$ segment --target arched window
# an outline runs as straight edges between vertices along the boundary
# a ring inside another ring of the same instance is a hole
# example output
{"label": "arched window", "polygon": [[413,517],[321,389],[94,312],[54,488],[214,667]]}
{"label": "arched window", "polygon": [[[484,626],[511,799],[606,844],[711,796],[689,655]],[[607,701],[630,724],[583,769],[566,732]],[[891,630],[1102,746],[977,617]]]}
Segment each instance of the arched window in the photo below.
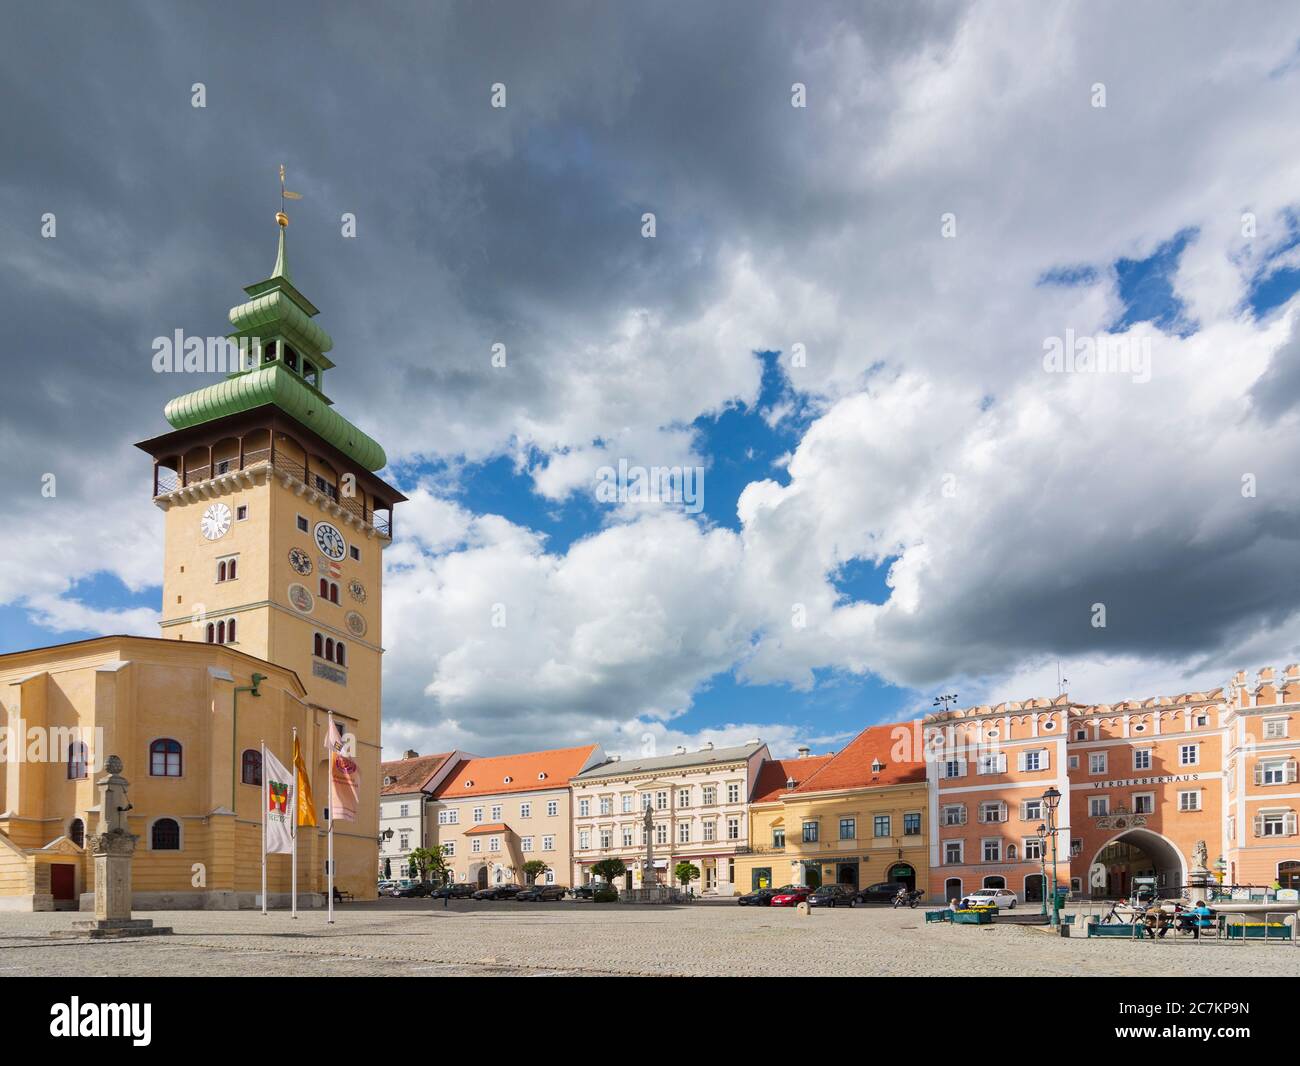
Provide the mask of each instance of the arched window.
{"label": "arched window", "polygon": [[156,850],[180,850],[180,829],[179,824],[176,820],[169,818],[159,818],[153,824],[151,831],[151,849]]}
{"label": "arched window", "polygon": [[223,582],[227,580],[227,564],[224,560],[218,562],[217,571],[217,582]]}
{"label": "arched window", "polygon": [[330,602],[337,604],[339,603],[339,587],[337,583],[332,582],[330,583],[329,596]]}
{"label": "arched window", "polygon": [[323,636],[318,632],[314,634],[314,647],[313,652],[316,657],[323,657]]}
{"label": "arched window", "polygon": [[215,639],[215,627],[213,623],[209,622],[206,627],[206,642],[210,643],[214,643]]}
{"label": "arched window", "polygon": [[227,643],[233,643],[236,641],[236,622],[233,618],[227,621]]}
{"label": "arched window", "polygon": [[335,645],[335,657],[334,661],[339,665],[346,666],[346,656],[344,643],[340,641]]}
{"label": "arched window", "polygon": [[78,846],[84,846],[85,834],[84,822],[79,818],[74,818],[69,826],[68,836],[71,841]]}
{"label": "arched window", "polygon": [[321,577],[319,581],[319,594],[322,599],[329,599],[329,582],[325,577]]}
{"label": "arched window", "polygon": [[236,579],[237,573],[237,560],[232,559],[228,561],[227,572],[227,579],[232,581]]}
{"label": "arched window", "polygon": [[67,767],[67,776],[69,780],[75,780],[84,779],[87,775],[87,749],[84,742],[77,741],[69,744]]}
{"label": "arched window", "polygon": [[247,749],[243,752],[242,761],[242,782],[245,784],[262,786],[262,759],[261,752],[255,749]]}
{"label": "arched window", "polygon": [[219,644],[225,644],[225,621],[223,620],[217,623],[217,638],[216,642]]}
{"label": "arched window", "polygon": [[152,742],[150,749],[150,776],[180,777],[182,773],[182,745],[172,738],[161,738]]}
{"label": "arched window", "polygon": [[334,643],[333,639],[327,637],[325,640],[325,654],[324,656],[327,660],[334,661]]}

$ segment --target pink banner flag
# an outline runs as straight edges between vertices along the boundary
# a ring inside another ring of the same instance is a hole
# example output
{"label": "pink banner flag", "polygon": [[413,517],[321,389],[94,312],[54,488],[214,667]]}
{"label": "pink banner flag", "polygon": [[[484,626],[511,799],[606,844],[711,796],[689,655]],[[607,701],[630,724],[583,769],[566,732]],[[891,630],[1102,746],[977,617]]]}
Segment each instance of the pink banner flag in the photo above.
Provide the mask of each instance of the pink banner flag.
{"label": "pink banner flag", "polygon": [[338,752],[333,757],[333,769],[330,786],[330,817],[335,820],[355,820],[359,801],[359,769],[355,760]]}

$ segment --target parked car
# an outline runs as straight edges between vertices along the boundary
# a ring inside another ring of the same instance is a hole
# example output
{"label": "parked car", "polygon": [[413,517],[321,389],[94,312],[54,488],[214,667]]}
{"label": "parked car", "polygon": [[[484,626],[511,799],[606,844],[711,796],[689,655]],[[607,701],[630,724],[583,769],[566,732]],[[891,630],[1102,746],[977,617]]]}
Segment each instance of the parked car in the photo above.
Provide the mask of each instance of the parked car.
{"label": "parked car", "polygon": [[377,890],[380,895],[386,894],[388,890],[398,887],[397,881],[390,879],[380,880],[377,884]]}
{"label": "parked car", "polygon": [[783,890],[781,889],[769,887],[757,889],[742,895],[737,898],[738,905],[747,906],[769,906],[773,897]]}
{"label": "parked car", "polygon": [[453,883],[438,887],[432,891],[431,897],[435,899],[448,898],[471,898],[477,890],[476,884],[468,883]]}
{"label": "parked car", "polygon": [[872,884],[858,890],[851,894],[851,906],[858,906],[870,904],[892,904],[900,889],[905,888],[905,884],[895,881],[886,881]]}
{"label": "parked car", "polygon": [[416,898],[429,896],[433,890],[433,886],[427,883],[417,882],[398,889],[392,894],[398,898]]}
{"label": "parked car", "polygon": [[769,905],[773,907],[787,907],[796,905],[807,900],[813,890],[806,886],[786,886],[780,890],[772,898]]}
{"label": "parked car", "polygon": [[985,888],[968,894],[962,898],[961,903],[962,908],[993,905],[1001,909],[1014,909],[1018,902],[1018,896],[1014,891],[1004,888]]}
{"label": "parked car", "polygon": [[576,886],[572,890],[572,896],[576,899],[592,899],[595,890],[598,885],[595,881]]}
{"label": "parked car", "polygon": [[851,896],[844,886],[837,884],[824,884],[812,892],[808,897],[809,906],[829,906],[833,907],[841,905],[851,906]]}
{"label": "parked car", "polygon": [[499,900],[515,898],[522,889],[520,885],[512,883],[507,883],[488,887],[474,892],[472,898],[476,900]]}
{"label": "parked car", "polygon": [[567,892],[565,886],[559,885],[534,884],[520,891],[515,897],[519,901],[537,902],[562,900]]}

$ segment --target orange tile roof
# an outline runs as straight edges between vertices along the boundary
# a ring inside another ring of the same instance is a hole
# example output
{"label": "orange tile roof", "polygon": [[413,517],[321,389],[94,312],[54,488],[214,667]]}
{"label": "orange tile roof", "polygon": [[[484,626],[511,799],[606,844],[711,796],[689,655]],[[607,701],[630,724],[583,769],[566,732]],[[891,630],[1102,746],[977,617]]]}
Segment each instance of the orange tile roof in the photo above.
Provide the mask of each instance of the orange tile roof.
{"label": "orange tile roof", "polygon": [[[922,783],[926,780],[926,766],[921,752],[912,752],[918,757],[913,761],[897,761],[893,750],[896,745],[895,730],[903,726],[914,732],[914,723],[895,723],[868,727],[861,732],[844,748],[794,789],[794,793],[800,794],[887,785]],[[877,773],[873,773],[872,764],[878,760],[884,767]]]}
{"label": "orange tile roof", "polygon": [[580,747],[489,757],[462,759],[435,792],[435,798],[445,799],[502,793],[513,793],[566,787],[570,779],[580,771],[597,749],[598,745],[586,745]]}
{"label": "orange tile roof", "polygon": [[381,764],[381,781],[387,782],[390,777],[394,780],[392,784],[383,784],[381,791],[383,795],[414,793],[420,791],[432,776],[439,770],[452,753],[442,753],[406,759],[386,761]]}
{"label": "orange tile roof", "polygon": [[769,760],[764,762],[757,776],[752,803],[776,802],[783,793],[790,791],[788,781],[792,778],[797,786],[813,773],[827,764],[834,756],[830,755],[821,755],[783,760]]}
{"label": "orange tile roof", "polygon": [[464,835],[505,834],[512,832],[510,828],[506,823],[492,823],[490,824],[476,826],[471,829],[465,831]]}

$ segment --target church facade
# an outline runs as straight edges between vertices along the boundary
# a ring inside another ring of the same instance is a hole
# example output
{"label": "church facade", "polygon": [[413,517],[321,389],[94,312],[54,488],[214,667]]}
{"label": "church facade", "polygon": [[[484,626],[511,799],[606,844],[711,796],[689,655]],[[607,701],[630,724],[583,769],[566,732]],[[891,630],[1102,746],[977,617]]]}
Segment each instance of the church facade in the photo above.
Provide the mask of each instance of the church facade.
{"label": "church facade", "polygon": [[[242,363],[225,380],[171,400],[164,412],[172,430],[138,444],[153,459],[152,498],[163,514],[164,560],[161,639],[114,637],[0,656],[0,719],[10,740],[47,733],[42,759],[0,763],[0,909],[71,907],[93,890],[93,867],[83,843],[98,821],[93,777],[110,753],[121,756],[131,788],[130,828],[140,837],[134,867],[136,907],[251,907],[260,888],[261,743],[288,766],[296,732],[312,781],[319,828],[303,828],[299,841],[298,890],[309,895],[324,892],[328,756],[325,745],[330,720],[359,763],[361,789],[356,820],[335,823],[335,884],[361,899],[375,896],[380,776],[382,552],[392,540],[394,506],[406,498],[375,473],[387,464],[382,447],[336,412],[324,389],[332,340],[314,320],[318,312],[291,280],[285,249],[286,216],[279,214],[279,250],[271,277],[245,288],[248,299],[229,312]],[[290,859],[269,857],[268,894],[288,898]]]}

